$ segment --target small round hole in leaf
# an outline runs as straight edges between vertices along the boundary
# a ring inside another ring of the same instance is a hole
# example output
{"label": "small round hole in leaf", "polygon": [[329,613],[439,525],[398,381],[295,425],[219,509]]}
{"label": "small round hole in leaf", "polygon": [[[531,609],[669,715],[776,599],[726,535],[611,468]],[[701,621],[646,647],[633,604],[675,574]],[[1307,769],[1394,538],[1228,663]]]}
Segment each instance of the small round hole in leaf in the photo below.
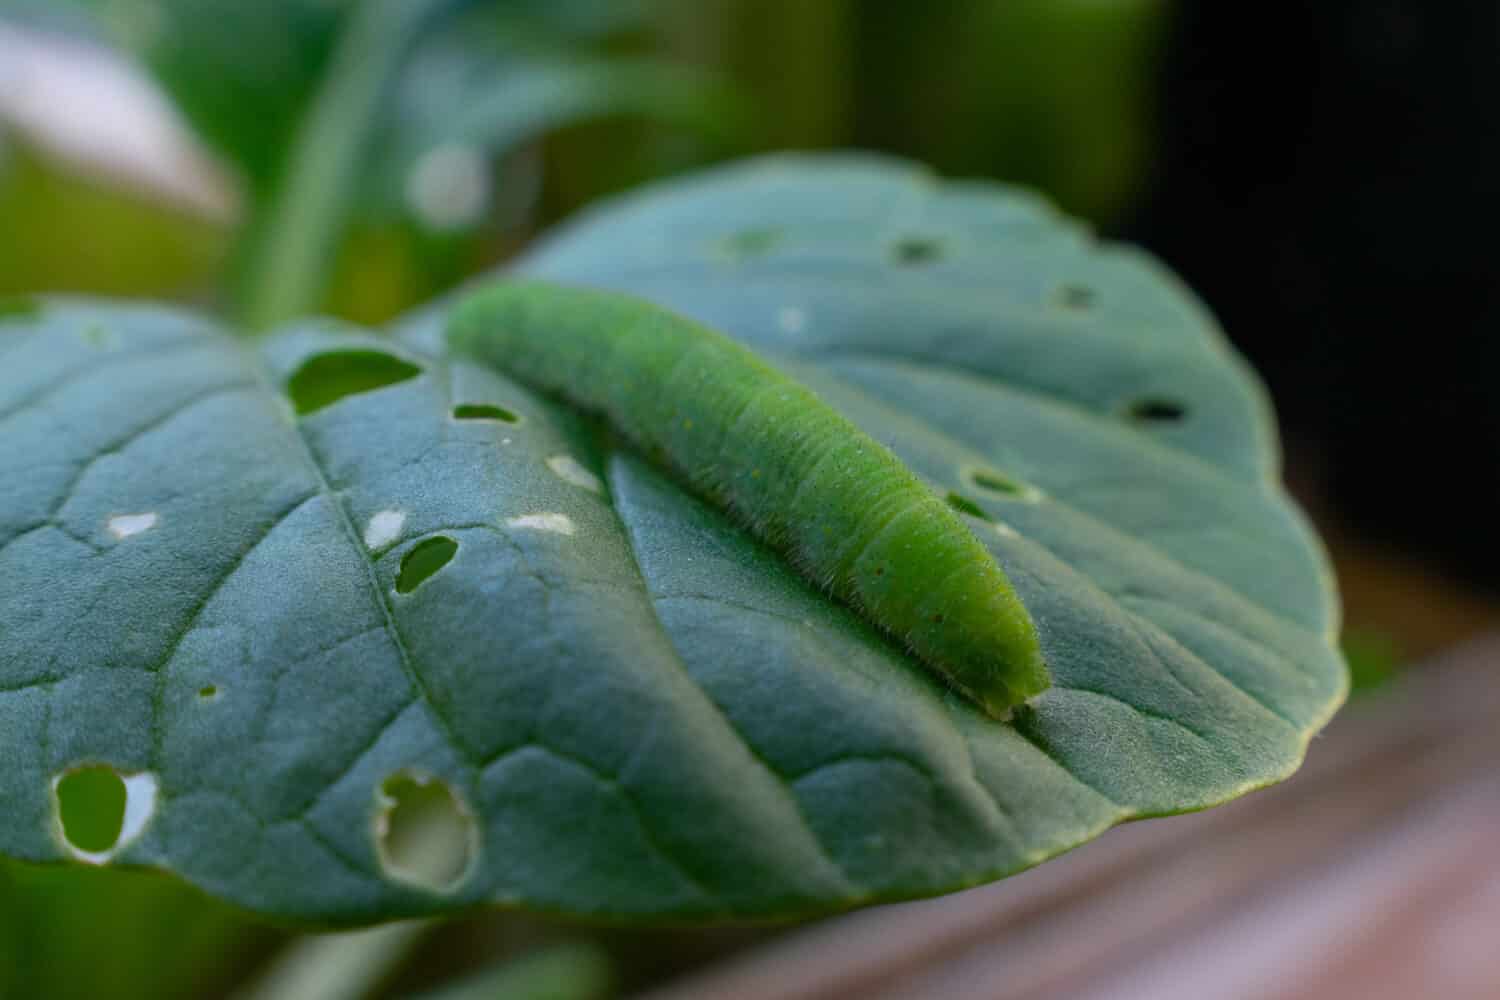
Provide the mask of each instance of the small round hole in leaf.
{"label": "small round hole in leaf", "polygon": [[901,239],[892,246],[892,258],[898,264],[905,266],[916,266],[934,262],[942,256],[942,245],[937,239],[913,236]]}
{"label": "small round hole in leaf", "polygon": [[1186,416],[1187,410],[1183,404],[1174,400],[1159,398],[1145,398],[1131,403],[1127,411],[1130,418],[1138,422],[1162,424],[1178,422]]}
{"label": "small round hole in leaf", "polygon": [[945,498],[948,505],[961,513],[988,521],[992,519],[988,513],[973,500],[955,492],[948,492]]}
{"label": "small round hole in leaf", "polygon": [[376,846],[382,868],[389,877],[438,892],[455,889],[470,869],[478,846],[477,828],[472,813],[445,781],[417,772],[398,772],[381,783],[376,795],[378,811],[374,823]]}
{"label": "small round hole in leaf", "polygon": [[1023,482],[1014,479],[995,469],[982,467],[967,467],[962,473],[964,479],[974,488],[991,496],[1013,499],[1037,499],[1037,491]]}
{"label": "small round hole in leaf", "polygon": [[759,228],[739,231],[729,236],[724,242],[725,251],[734,259],[745,260],[761,256],[772,250],[781,241],[781,234],[778,230],[767,228]]}
{"label": "small round hole in leaf", "polygon": [[370,349],[353,349],[323,353],[310,358],[288,379],[287,388],[297,414],[306,416],[352,395],[368,392],[405,381],[421,374],[421,368],[392,354]]}
{"label": "small round hole in leaf", "polygon": [[1090,308],[1095,302],[1096,294],[1092,288],[1079,284],[1067,283],[1058,287],[1056,295],[1057,301],[1065,308],[1081,310]]}
{"label": "small round hole in leaf", "polygon": [[519,416],[506,408],[489,404],[460,404],[453,408],[452,415],[455,420],[473,420],[496,421],[513,424],[519,422]]}
{"label": "small round hole in leaf", "polygon": [[106,766],[88,766],[68,772],[56,782],[55,791],[59,822],[67,842],[75,851],[87,854],[101,854],[112,850],[118,843],[124,824],[127,796],[125,781],[113,769]]}
{"label": "small round hole in leaf", "polygon": [[401,594],[411,593],[450,562],[458,550],[458,542],[445,536],[437,536],[422,541],[409,550],[403,557],[396,584],[397,592]]}

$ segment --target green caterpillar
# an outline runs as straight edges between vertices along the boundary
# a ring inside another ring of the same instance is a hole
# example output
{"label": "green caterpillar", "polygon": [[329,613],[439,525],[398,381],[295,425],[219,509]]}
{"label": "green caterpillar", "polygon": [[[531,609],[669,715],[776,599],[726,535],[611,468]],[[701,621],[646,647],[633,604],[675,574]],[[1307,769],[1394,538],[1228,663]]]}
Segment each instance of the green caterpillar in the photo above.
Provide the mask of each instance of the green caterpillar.
{"label": "green caterpillar", "polygon": [[707,499],[737,516],[755,535],[788,557],[801,573],[901,641],[920,659],[996,718],[1050,684],[1032,620],[997,563],[947,504],[891,453],[800,385],[772,368],[743,346],[703,326],[635,297],[527,281],[494,285],[461,302],[449,320],[448,344],[528,384],[606,418],[621,434]]}

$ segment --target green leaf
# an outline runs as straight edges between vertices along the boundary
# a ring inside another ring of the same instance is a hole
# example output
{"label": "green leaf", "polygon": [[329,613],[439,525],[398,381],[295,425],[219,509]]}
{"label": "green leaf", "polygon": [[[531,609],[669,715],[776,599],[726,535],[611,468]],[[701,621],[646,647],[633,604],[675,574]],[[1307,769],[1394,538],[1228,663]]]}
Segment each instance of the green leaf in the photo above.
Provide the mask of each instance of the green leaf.
{"label": "green leaf", "polygon": [[[353,924],[489,903],[641,921],[802,916],[973,885],[1024,869],[1130,818],[1208,807],[1289,775],[1345,692],[1332,584],[1316,540],[1276,484],[1275,437],[1263,394],[1196,301],[1139,251],[1097,244],[1029,194],[980,184],[943,184],[897,161],[771,158],[659,187],[593,212],[522,262],[525,273],[641,293],[735,335],[811,385],[942,491],[957,496],[1034,616],[1056,685],[1006,723],[991,721],[743,533],[570,411],[474,364],[441,356],[442,308],[411,318],[396,338],[307,323],[249,346],[188,312],[65,301],[0,319],[0,852],[32,861],[84,860],[165,868],[216,895],[281,919]],[[79,767],[107,765],[127,788],[120,839],[104,851],[69,846],[55,820],[54,782]],[[347,379],[300,417],[287,388],[322,357],[385,353],[409,379]]]}

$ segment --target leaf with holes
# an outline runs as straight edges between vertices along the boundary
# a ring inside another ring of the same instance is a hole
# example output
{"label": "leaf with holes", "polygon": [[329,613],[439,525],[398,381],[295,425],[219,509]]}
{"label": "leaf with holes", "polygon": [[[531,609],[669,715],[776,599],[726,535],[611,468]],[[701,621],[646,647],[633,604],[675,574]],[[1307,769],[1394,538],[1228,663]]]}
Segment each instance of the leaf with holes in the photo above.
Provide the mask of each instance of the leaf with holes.
{"label": "leaf with holes", "polygon": [[192,313],[59,300],[0,314],[0,853],[20,859],[153,866],[276,918],[350,924],[491,903],[623,920],[793,917],[974,885],[1033,865],[1130,818],[1206,807],[1289,775],[1345,691],[1330,578],[1315,540],[1276,484],[1277,449],[1264,397],[1199,305],[1143,254],[1097,243],[1028,194],[991,186],[941,183],[899,162],[857,158],[759,160],[626,197],[573,224],[519,264],[526,275],[636,293],[738,338],[891,449],[957,511],[1002,567],[1034,621],[1054,686],[1000,723],[984,715],[861,619],[805,584],[793,568],[575,411],[444,349],[443,308],[413,317],[391,336],[308,322],[248,345]]}

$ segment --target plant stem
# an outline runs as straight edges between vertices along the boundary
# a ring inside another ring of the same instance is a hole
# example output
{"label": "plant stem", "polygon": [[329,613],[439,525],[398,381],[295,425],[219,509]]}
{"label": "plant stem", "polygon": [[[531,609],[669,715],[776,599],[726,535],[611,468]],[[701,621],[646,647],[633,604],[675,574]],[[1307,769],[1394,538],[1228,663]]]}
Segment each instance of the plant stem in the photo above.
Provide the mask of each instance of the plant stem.
{"label": "plant stem", "polygon": [[323,292],[352,198],[361,157],[365,154],[385,96],[414,38],[428,19],[463,0],[368,0],[353,6],[320,88],[303,120],[276,192],[260,218],[243,272],[238,314],[242,326],[259,331],[315,309]]}

